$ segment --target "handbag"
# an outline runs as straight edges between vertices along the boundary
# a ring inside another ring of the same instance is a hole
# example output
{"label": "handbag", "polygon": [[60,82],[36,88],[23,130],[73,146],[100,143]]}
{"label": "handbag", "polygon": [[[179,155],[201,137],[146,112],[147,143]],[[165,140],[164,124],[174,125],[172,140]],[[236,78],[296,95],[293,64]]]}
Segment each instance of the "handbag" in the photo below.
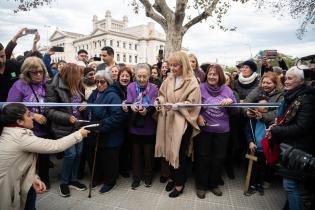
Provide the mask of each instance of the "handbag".
{"label": "handbag", "polygon": [[266,159],[267,164],[273,166],[277,164],[279,160],[280,151],[280,147],[278,143],[274,142],[275,141],[269,138],[270,137],[265,136],[262,140],[262,149]]}

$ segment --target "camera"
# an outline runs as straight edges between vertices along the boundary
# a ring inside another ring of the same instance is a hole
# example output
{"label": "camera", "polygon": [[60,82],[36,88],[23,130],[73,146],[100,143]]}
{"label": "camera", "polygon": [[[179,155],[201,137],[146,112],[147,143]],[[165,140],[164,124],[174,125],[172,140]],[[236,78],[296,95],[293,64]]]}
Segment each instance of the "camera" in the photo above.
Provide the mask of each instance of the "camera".
{"label": "camera", "polygon": [[314,55],[310,55],[302,57],[296,61],[296,65],[299,69],[304,71],[304,76],[306,81],[311,81],[315,80],[315,53]]}

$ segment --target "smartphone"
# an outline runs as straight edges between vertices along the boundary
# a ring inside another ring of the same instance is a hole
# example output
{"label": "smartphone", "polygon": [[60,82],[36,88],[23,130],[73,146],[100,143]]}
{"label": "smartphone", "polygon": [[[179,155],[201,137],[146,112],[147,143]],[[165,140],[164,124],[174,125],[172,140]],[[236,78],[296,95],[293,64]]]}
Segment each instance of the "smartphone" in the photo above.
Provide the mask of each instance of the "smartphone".
{"label": "smartphone", "polygon": [[64,52],[64,47],[61,47],[53,46],[52,49],[54,52]]}
{"label": "smartphone", "polygon": [[34,34],[38,32],[38,30],[36,29],[26,29],[25,32],[25,34]]}
{"label": "smartphone", "polygon": [[248,107],[248,111],[249,111],[254,114],[256,113],[256,110],[249,108]]}

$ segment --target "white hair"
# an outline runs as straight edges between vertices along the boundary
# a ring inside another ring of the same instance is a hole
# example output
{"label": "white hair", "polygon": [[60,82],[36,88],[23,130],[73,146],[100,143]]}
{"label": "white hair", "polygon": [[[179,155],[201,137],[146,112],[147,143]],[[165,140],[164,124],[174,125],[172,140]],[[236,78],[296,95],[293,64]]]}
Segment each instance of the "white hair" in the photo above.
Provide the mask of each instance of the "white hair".
{"label": "white hair", "polygon": [[100,70],[96,72],[95,77],[95,78],[97,77],[101,77],[105,78],[105,79],[108,84],[108,85],[112,85],[113,83],[113,81],[111,75],[107,69],[105,70]]}
{"label": "white hair", "polygon": [[149,77],[151,73],[150,66],[148,64],[144,63],[140,63],[136,65],[135,68],[135,75],[137,75],[138,70],[141,69],[145,69],[147,72]]}
{"label": "white hair", "polygon": [[304,71],[298,68],[297,66],[295,66],[291,67],[286,73],[286,77],[287,76],[290,74],[296,76],[296,78],[300,81],[304,81]]}

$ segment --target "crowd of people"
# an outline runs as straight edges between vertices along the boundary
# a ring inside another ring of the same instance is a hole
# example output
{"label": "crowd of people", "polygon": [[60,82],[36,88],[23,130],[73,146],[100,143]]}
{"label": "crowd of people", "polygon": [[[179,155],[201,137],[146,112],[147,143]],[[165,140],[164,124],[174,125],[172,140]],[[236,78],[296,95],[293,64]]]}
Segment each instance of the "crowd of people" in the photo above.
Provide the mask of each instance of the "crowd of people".
{"label": "crowd of people", "polygon": [[[32,50],[17,58],[10,58],[20,36],[24,36],[25,29],[21,29],[5,47],[0,43],[0,102],[10,102],[2,107],[1,120],[2,133],[0,137],[0,209],[35,209],[36,193],[44,193],[50,186],[49,169],[52,164],[49,154],[57,153],[58,158],[64,158],[60,179],[60,195],[67,198],[71,195],[70,188],[83,191],[88,188],[80,181],[88,172],[92,174],[94,161],[95,167],[91,185],[92,189],[101,185],[99,192],[104,193],[112,190],[119,176],[128,177],[132,171],[131,189],[135,190],[144,182],[145,187],[152,187],[156,166],[160,168],[160,182],[166,184],[165,188],[171,198],[178,197],[183,193],[187,179],[187,166],[193,160],[197,196],[201,199],[205,199],[207,191],[211,191],[215,196],[220,196],[224,193],[220,187],[224,183],[222,176],[224,169],[230,179],[235,179],[234,170],[235,166],[244,164],[244,155],[248,152],[259,158],[254,164],[250,185],[245,195],[250,196],[257,192],[264,196],[264,191],[273,181],[275,174],[275,163],[269,160],[264,147],[266,138],[271,149],[283,142],[314,155],[315,88],[306,85],[303,71],[294,66],[287,70],[283,61],[281,67],[273,67],[263,62],[262,74],[259,74],[257,64],[252,60],[244,61],[233,73],[225,72],[220,64],[211,64],[200,66],[196,55],[182,52],[174,52],[165,60],[155,64],[140,63],[133,67],[129,67],[124,64],[115,62],[114,50],[106,45],[101,52],[102,63],[98,63],[89,58],[85,50],[78,51],[77,62],[72,64],[65,61],[51,62],[51,56],[55,53],[51,47],[43,56],[37,49],[37,44],[40,38],[39,33],[35,34]],[[300,190],[301,180],[288,171],[282,173],[284,189],[287,193],[288,201],[287,209],[301,210]],[[32,102],[77,103],[81,106],[29,107],[17,102]],[[255,108],[233,107],[228,106],[237,103],[269,103],[281,103],[279,108],[260,106]],[[87,130],[82,122],[99,123],[98,129],[94,131]],[[106,104],[106,106],[86,106],[86,104]],[[195,104],[206,104],[218,106],[192,106]],[[94,156],[96,146],[98,153]]]}

